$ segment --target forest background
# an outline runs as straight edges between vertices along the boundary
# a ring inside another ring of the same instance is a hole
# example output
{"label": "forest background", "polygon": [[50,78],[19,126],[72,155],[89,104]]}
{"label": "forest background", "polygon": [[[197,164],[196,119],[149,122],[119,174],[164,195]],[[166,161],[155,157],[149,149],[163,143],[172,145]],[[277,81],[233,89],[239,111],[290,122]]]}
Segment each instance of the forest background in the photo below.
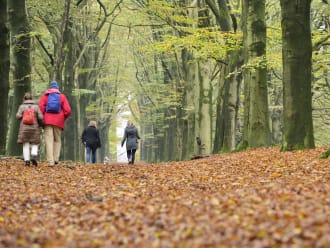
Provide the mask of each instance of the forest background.
{"label": "forest background", "polygon": [[128,111],[132,115],[123,118],[132,118],[141,131],[140,151],[141,159],[150,162],[190,159],[193,155],[226,152],[253,147],[280,145],[283,151],[329,145],[330,135],[330,95],[329,66],[330,8],[327,1],[225,0],[166,1],[122,0],[70,1],[0,0],[1,7],[0,20],[0,120],[0,154],[21,155],[21,148],[16,142],[19,122],[15,118],[16,111],[26,91],[32,91],[36,101],[52,80],[57,80],[70,102],[73,111],[64,128],[62,160],[83,160],[83,147],[80,141],[80,134],[91,118],[97,120],[103,143],[99,158],[108,157],[115,161],[116,155],[118,118]]}

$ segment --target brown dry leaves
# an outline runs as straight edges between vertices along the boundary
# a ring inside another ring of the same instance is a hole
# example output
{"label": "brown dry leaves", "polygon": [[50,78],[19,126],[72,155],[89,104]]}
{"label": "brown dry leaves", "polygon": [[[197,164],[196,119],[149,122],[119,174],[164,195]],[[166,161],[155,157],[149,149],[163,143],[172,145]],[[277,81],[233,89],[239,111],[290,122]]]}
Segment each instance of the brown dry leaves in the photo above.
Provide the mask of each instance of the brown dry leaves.
{"label": "brown dry leaves", "polygon": [[130,165],[97,165],[63,164],[55,168],[50,168],[43,164],[38,167],[24,168],[22,161],[8,160],[0,160],[0,247],[189,247],[330,247],[330,159],[321,160],[317,159],[326,149],[325,147],[312,150],[280,153],[278,148],[274,147],[216,156],[198,160],[170,163]]}

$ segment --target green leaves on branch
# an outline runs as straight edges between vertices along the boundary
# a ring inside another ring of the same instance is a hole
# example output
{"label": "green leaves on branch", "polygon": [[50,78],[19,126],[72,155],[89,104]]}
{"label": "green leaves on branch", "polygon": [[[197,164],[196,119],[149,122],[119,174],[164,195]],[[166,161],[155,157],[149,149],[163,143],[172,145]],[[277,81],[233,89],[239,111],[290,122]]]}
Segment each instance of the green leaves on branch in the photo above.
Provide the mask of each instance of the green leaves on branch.
{"label": "green leaves on branch", "polygon": [[164,23],[171,26],[175,27],[179,29],[184,26],[192,25],[194,24],[194,20],[188,16],[187,15],[188,10],[187,7],[183,7],[172,5],[174,4],[170,1],[165,1],[159,0],[161,1],[150,1],[147,6],[146,5],[144,9],[147,14],[150,18],[154,18],[154,22],[156,22],[161,25]]}
{"label": "green leaves on branch", "polygon": [[251,72],[255,72],[257,68],[258,69],[263,68],[267,68],[267,60],[265,56],[260,56],[252,59],[247,63],[245,63],[242,67],[243,70],[246,69],[250,70]]}
{"label": "green leaves on branch", "polygon": [[90,94],[95,94],[96,92],[95,90],[83,89],[79,89],[75,88],[77,89],[73,89],[72,94],[74,96],[78,96]]}
{"label": "green leaves on branch", "polygon": [[150,50],[160,53],[168,53],[179,52],[185,49],[193,53],[195,58],[203,60],[210,59],[220,60],[224,59],[229,51],[233,51],[241,49],[242,45],[242,33],[230,33],[207,29],[197,29],[193,30],[191,29],[192,32],[186,36],[180,37],[173,35],[164,35],[162,41],[156,42],[152,45],[147,48],[143,48],[148,52],[152,51]]}

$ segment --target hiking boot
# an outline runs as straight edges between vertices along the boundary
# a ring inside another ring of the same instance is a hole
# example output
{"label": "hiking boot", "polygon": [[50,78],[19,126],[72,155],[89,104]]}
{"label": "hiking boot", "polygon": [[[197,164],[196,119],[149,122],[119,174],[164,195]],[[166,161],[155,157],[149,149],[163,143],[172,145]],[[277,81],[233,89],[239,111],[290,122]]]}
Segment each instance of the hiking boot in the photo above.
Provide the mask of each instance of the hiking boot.
{"label": "hiking boot", "polygon": [[37,166],[38,165],[37,160],[37,156],[31,156],[31,159],[32,165]]}
{"label": "hiking boot", "polygon": [[25,166],[28,166],[26,167],[30,166],[30,161],[25,161]]}

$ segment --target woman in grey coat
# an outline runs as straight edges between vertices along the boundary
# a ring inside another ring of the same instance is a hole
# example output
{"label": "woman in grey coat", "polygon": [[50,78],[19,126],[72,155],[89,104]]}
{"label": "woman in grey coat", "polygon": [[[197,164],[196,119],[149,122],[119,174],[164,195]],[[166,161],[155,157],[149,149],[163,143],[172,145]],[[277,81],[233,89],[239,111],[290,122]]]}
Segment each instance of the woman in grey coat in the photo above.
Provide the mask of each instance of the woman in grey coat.
{"label": "woman in grey coat", "polygon": [[[32,94],[28,92],[24,96],[24,102],[20,105],[18,110],[16,114],[17,119],[21,120],[18,136],[17,142],[23,145],[23,155],[25,163],[25,167],[30,165],[30,158],[33,165],[37,166],[38,146],[40,142],[40,127],[43,123],[43,115],[37,104],[32,100]],[[24,112],[28,110],[29,108],[34,109],[34,117],[31,123],[28,124],[24,124],[22,119]],[[31,149],[31,159],[30,156],[30,147]]]}
{"label": "woman in grey coat", "polygon": [[122,148],[126,140],[126,148],[127,152],[128,164],[134,164],[135,159],[135,155],[136,151],[138,148],[138,139],[140,139],[137,128],[133,125],[132,121],[128,120],[127,125],[125,129],[123,138],[121,142],[121,144]]}

